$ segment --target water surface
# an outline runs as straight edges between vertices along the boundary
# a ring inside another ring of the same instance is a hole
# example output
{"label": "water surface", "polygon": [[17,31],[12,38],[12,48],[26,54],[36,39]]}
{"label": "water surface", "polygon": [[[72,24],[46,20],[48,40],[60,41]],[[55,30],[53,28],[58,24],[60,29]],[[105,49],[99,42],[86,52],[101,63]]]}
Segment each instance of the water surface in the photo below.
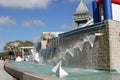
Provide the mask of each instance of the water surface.
{"label": "water surface", "polygon": [[[106,71],[92,70],[87,69],[73,68],[63,68],[65,71],[69,73],[69,75],[63,78],[60,79],[65,80],[120,80],[120,74],[114,71]],[[54,66],[39,64],[37,64],[33,62],[19,62],[21,63],[14,62],[10,62],[12,65],[20,69],[27,71],[35,72],[36,73],[50,76],[55,77],[57,77],[56,74],[51,71],[51,70],[53,67]]]}

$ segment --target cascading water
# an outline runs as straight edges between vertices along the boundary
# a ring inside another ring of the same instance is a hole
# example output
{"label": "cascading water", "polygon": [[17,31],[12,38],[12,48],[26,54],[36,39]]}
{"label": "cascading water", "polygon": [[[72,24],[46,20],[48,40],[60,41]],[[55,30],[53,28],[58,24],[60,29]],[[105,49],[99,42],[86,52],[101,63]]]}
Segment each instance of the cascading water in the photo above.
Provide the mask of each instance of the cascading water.
{"label": "cascading water", "polygon": [[[92,35],[87,35],[82,37],[76,36],[80,39],[76,39],[75,37],[72,38],[74,39],[69,42],[68,40],[66,43],[66,40],[60,40],[63,42],[58,41],[60,42],[60,46],[59,44],[58,46],[54,51],[53,49],[55,48],[44,49],[41,51],[39,55],[40,55],[43,60],[43,63],[51,65],[56,65],[57,63],[61,58],[63,61],[63,66],[70,67],[75,67],[79,68],[81,66],[79,65],[84,65],[83,63],[85,62],[81,60],[83,59],[80,59],[83,57],[79,57],[82,55],[83,56],[85,55],[82,53],[86,53],[86,56],[90,54],[84,50],[88,50],[87,49],[90,51],[91,50],[87,47],[90,47],[92,51],[93,46],[94,48],[95,38],[98,37],[94,34],[90,34]],[[90,60],[87,61],[90,62],[92,65],[92,55],[90,59]],[[73,42],[71,44],[71,41],[75,41]],[[82,62],[82,64],[79,63]],[[88,65],[87,69],[89,67]],[[55,60],[59,60],[57,61]]]}

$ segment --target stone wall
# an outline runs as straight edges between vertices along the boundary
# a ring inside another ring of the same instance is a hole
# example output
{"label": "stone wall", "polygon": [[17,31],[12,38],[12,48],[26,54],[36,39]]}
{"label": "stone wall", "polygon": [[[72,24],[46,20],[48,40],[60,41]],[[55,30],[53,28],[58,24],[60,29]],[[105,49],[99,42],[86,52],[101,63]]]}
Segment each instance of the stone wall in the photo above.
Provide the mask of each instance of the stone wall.
{"label": "stone wall", "polygon": [[109,34],[110,48],[110,69],[115,69],[119,64],[120,66],[120,33],[119,35],[120,31],[120,22],[114,21],[109,21],[111,20],[108,21],[109,25]]}

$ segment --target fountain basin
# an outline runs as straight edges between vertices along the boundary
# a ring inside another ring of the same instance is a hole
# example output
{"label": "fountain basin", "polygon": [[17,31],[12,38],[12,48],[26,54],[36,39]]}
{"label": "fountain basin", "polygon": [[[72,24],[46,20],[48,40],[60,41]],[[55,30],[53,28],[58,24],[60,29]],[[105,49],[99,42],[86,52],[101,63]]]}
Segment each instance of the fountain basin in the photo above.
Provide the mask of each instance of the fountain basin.
{"label": "fountain basin", "polygon": [[67,72],[68,72],[69,75],[65,77],[61,78],[58,78],[55,73],[54,73],[50,70],[54,67],[53,66],[47,65],[42,65],[37,63],[36,65],[36,63],[24,62],[19,63],[13,62],[7,63],[9,62],[5,63],[5,69],[8,73],[17,78],[21,80],[116,80],[120,79],[120,74],[115,71],[111,71],[97,70],[84,69],[80,68],[71,68],[67,67],[66,69],[64,66],[64,70]]}
{"label": "fountain basin", "polygon": [[32,72],[22,69],[19,68],[12,65],[11,65],[9,61],[5,61],[4,68],[6,71],[8,73],[14,77],[19,80],[61,80],[58,78],[52,77],[45,75],[39,74]]}

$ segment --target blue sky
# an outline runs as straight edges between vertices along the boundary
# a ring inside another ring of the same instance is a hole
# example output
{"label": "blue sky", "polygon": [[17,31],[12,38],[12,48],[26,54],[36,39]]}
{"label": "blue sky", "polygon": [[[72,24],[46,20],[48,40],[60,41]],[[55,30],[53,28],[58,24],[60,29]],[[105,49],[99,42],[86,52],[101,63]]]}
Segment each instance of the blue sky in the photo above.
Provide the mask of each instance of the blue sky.
{"label": "blue sky", "polygon": [[[69,31],[72,25],[72,20],[73,14],[75,11],[80,1],[81,0],[0,0],[0,51],[2,51],[3,47],[6,43],[10,41],[23,40],[23,41],[28,40],[33,41],[37,38],[43,33],[41,32],[64,32]],[[90,11],[92,12],[91,7],[91,1],[93,0],[85,0]]]}

